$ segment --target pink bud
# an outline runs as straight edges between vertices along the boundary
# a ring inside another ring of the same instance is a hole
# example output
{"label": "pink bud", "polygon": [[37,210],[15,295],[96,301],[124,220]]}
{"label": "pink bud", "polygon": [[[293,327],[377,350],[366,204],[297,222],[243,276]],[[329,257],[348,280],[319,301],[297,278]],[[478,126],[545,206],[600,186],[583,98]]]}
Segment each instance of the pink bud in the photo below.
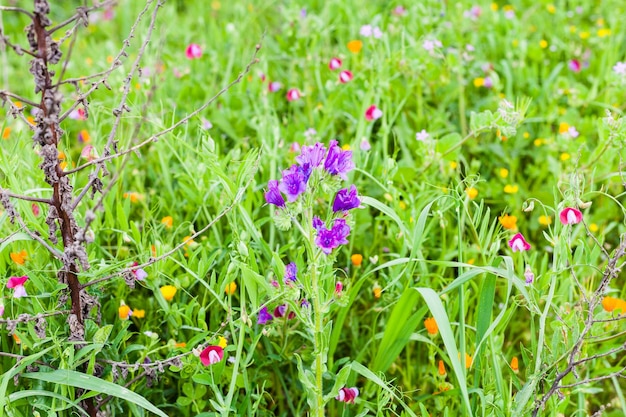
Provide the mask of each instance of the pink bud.
{"label": "pink bud", "polygon": [[351,71],[347,70],[343,70],[345,71],[341,71],[339,75],[339,81],[344,84],[349,82],[353,79],[353,75]]}
{"label": "pink bud", "polygon": [[335,57],[331,59],[329,63],[329,69],[334,71],[335,70],[339,69],[342,65],[342,61],[338,58]]}
{"label": "pink bud", "polygon": [[196,59],[201,57],[202,55],[202,50],[200,46],[196,44],[193,43],[187,46],[185,53],[187,58],[190,59]]}
{"label": "pink bud", "polygon": [[376,105],[371,105],[366,111],[365,113],[365,117],[367,121],[372,121],[382,117],[383,113]]}
{"label": "pink bud", "polygon": [[300,99],[301,95],[300,91],[299,90],[294,88],[294,89],[289,89],[286,95],[287,100],[291,102],[292,101],[296,101]]}

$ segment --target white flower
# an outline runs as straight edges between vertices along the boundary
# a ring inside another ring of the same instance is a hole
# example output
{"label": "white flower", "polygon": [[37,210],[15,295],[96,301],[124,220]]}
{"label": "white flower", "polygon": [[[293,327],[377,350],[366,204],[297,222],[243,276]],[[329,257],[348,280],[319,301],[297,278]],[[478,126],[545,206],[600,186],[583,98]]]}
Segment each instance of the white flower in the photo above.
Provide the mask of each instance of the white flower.
{"label": "white flower", "polygon": [[430,134],[424,129],[420,130],[422,131],[416,133],[416,140],[423,142],[430,138]]}

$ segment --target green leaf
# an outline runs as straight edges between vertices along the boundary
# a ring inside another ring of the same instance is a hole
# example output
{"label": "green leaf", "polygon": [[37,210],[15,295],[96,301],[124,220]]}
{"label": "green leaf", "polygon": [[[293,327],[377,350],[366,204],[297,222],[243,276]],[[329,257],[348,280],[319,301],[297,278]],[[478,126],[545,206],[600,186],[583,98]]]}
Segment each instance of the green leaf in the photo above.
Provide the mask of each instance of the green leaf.
{"label": "green leaf", "polygon": [[330,392],[324,396],[324,401],[327,402],[338,395],[340,388],[344,387],[350,374],[351,368],[351,364],[347,364],[339,371],[336,377],[334,385]]}
{"label": "green leaf", "polygon": [[75,402],[59,394],[43,390],[22,390],[9,395],[9,403],[17,401],[21,399],[26,398],[30,400],[37,397],[49,397],[57,399],[67,403],[75,408],[79,412],[83,415],[89,417],[89,414]]}
{"label": "green leaf", "polygon": [[161,417],[169,417],[143,397],[126,388],[90,375],[85,374],[69,370],[57,370],[49,372],[24,373],[20,377],[49,382],[54,384],[71,386],[104,394],[122,399],[139,406]]}

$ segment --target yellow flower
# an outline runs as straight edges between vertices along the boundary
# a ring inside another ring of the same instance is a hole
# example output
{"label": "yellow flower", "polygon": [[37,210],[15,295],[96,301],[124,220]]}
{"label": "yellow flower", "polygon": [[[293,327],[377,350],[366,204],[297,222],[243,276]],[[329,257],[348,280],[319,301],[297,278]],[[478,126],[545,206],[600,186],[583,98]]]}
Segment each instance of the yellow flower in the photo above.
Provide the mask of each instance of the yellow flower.
{"label": "yellow flower", "polygon": [[171,301],[176,293],[177,291],[176,287],[175,287],[171,285],[165,285],[160,288],[161,293],[166,301]]}
{"label": "yellow flower", "polygon": [[527,139],[531,136],[530,135],[529,132],[524,132],[523,135],[524,138]]}
{"label": "yellow flower", "polygon": [[507,178],[509,174],[509,170],[505,168],[501,168],[498,173],[501,178]]}
{"label": "yellow flower", "polygon": [[404,201],[400,201],[398,204],[399,206],[402,210],[406,210],[407,206],[407,205]]}
{"label": "yellow flower", "polygon": [[363,256],[360,254],[355,254],[351,255],[351,261],[354,266],[361,266],[363,260]]}
{"label": "yellow flower", "polygon": [[534,146],[538,147],[545,143],[545,140],[540,138],[538,138],[533,141],[534,145]]}
{"label": "yellow flower", "polygon": [[602,28],[597,31],[597,36],[603,38],[601,37],[606,37],[610,35],[611,34],[611,30],[606,28]]}
{"label": "yellow flower", "polygon": [[173,220],[172,216],[166,216],[162,218],[161,223],[166,226],[165,227],[169,229],[172,228],[173,224]]}
{"label": "yellow flower", "polygon": [[427,318],[424,322],[424,325],[429,335],[433,336],[437,335],[438,331],[438,326],[434,318],[430,317],[431,318]]}
{"label": "yellow flower", "polygon": [[188,246],[190,246],[196,243],[192,238],[191,236],[186,236],[183,238],[183,242]]}
{"label": "yellow flower", "polygon": [[10,257],[12,261],[19,265],[23,265],[25,262],[28,255],[26,251],[27,250],[23,250],[19,252],[14,252],[10,253]]}
{"label": "yellow flower", "polygon": [[11,131],[11,127],[6,127],[2,132],[2,139],[6,140],[9,139]]}
{"label": "yellow flower", "polygon": [[347,151],[349,151],[351,148],[349,144],[345,144],[341,146],[342,150]]}
{"label": "yellow flower", "polygon": [[552,4],[548,4],[546,7],[547,11],[552,14],[554,14],[556,11],[556,7]]}
{"label": "yellow flower", "polygon": [[471,265],[474,265],[475,264],[475,260],[476,259],[472,258],[468,260],[467,259],[467,263]]}
{"label": "yellow flower", "polygon": [[584,39],[588,39],[590,37],[590,33],[588,31],[584,31],[579,33],[579,37],[584,40]]}
{"label": "yellow flower", "polygon": [[12,336],[16,344],[21,345],[22,342],[21,341],[20,337],[15,333],[13,333]]}
{"label": "yellow flower", "polygon": [[566,161],[570,159],[571,157],[569,153],[565,152],[560,155],[560,160],[562,161]]}
{"label": "yellow flower", "polygon": [[458,165],[456,161],[450,161],[450,165],[449,163],[451,169],[456,169]]}
{"label": "yellow flower", "polygon": [[118,314],[120,319],[123,320],[128,320],[129,318],[133,313],[129,306],[125,305],[127,304],[122,304],[118,309]]}
{"label": "yellow flower", "polygon": [[211,8],[216,11],[220,10],[221,9],[221,5],[220,1],[214,0],[211,4]]}
{"label": "yellow flower", "polygon": [[89,57],[88,56],[85,60],[86,64],[89,66],[91,66],[93,63],[93,59]]}
{"label": "yellow flower", "polygon": [[570,127],[570,125],[569,124],[565,122],[561,122],[559,126],[559,133],[562,134],[567,133]]}
{"label": "yellow flower", "polygon": [[543,49],[547,48],[548,46],[548,42],[546,40],[542,39],[539,43],[540,47]]}
{"label": "yellow flower", "polygon": [[491,10],[493,11],[497,11],[499,7],[497,3],[493,2],[491,4]]}
{"label": "yellow flower", "polygon": [[507,184],[504,188],[504,192],[508,194],[514,194],[518,192],[519,190],[519,186],[517,185],[513,185]]}
{"label": "yellow flower", "polygon": [[576,33],[577,29],[576,26],[572,25],[570,25],[569,28],[570,33]]}
{"label": "yellow flower", "polygon": [[347,43],[347,47],[349,51],[355,54],[359,53],[361,50],[363,45],[362,41],[358,40],[352,40]]}
{"label": "yellow flower", "polygon": [[136,192],[127,192],[123,194],[123,198],[127,198],[130,199],[131,203],[136,203],[142,199],[143,197],[142,195]]}
{"label": "yellow flower", "polygon": [[141,309],[142,310],[134,310],[131,315],[137,318],[144,318],[145,316],[145,310]]}
{"label": "yellow flower", "polygon": [[518,357],[513,357],[510,364],[511,368],[514,371],[512,372],[518,373],[519,369]]}
{"label": "yellow flower", "polygon": [[225,349],[226,348],[228,343],[227,344],[227,339],[222,336],[219,336],[219,340],[217,344],[219,346],[223,349]]}
{"label": "yellow flower", "polygon": [[498,218],[500,223],[505,229],[512,230],[516,229],[517,216],[511,216],[507,214],[504,215],[499,217]]}
{"label": "yellow flower", "polygon": [[473,83],[476,88],[484,86],[484,83],[485,81],[483,77],[478,77],[473,80]]}
{"label": "yellow flower", "polygon": [[381,297],[382,293],[382,288],[377,284],[379,283],[375,283],[372,289],[373,294],[376,299],[378,299]]}
{"label": "yellow flower", "polygon": [[592,232],[597,232],[599,229],[598,225],[595,223],[591,223],[589,226],[589,230]]}
{"label": "yellow flower", "polygon": [[233,281],[229,283],[228,283],[225,288],[225,293],[228,295],[233,295],[235,292],[237,288],[237,284]]}
{"label": "yellow flower", "polygon": [[472,200],[476,198],[478,194],[478,190],[475,188],[473,187],[469,187],[471,188],[466,188],[465,192],[469,198],[470,199]]}
{"label": "yellow flower", "polygon": [[515,38],[512,42],[512,46],[515,47],[517,47],[519,43],[520,42],[516,39]]}
{"label": "yellow flower", "polygon": [[544,226],[549,226],[552,222],[551,216],[541,215],[538,220],[539,220],[540,225]]}

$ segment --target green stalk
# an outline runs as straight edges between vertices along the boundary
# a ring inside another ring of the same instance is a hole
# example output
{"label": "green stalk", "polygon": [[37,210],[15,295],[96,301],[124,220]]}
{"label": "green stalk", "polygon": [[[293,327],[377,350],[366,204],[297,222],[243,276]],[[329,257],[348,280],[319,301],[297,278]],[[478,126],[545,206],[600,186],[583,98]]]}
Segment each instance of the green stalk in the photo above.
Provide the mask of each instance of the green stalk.
{"label": "green stalk", "polygon": [[314,267],[311,274],[313,295],[314,297],[313,304],[315,321],[314,338],[315,360],[316,400],[315,402],[316,406],[313,412],[313,416],[323,417],[325,413],[324,410],[323,387],[323,350],[322,333],[323,329],[322,316],[322,309],[320,300],[320,296],[318,284],[318,277],[316,268]]}
{"label": "green stalk", "polygon": [[552,272],[550,280],[550,288],[543,312],[540,317],[539,326],[539,335],[537,343],[535,371],[535,375],[539,375],[541,369],[543,344],[544,344],[546,320],[551,307],[557,282],[556,281],[557,277],[558,261],[557,263],[560,247],[560,241],[555,244],[554,254]]}

